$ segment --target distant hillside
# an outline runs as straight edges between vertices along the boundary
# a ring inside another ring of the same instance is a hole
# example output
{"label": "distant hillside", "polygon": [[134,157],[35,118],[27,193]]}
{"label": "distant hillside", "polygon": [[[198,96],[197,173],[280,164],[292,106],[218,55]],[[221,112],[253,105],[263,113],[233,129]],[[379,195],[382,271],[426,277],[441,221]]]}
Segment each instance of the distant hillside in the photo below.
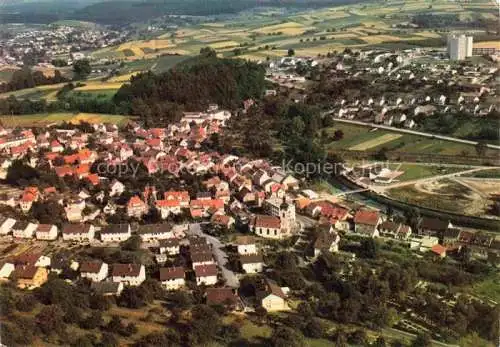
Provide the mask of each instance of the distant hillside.
{"label": "distant hillside", "polygon": [[198,16],[214,15],[228,13],[235,13],[247,9],[259,6],[294,7],[312,7],[329,6],[335,4],[344,4],[361,2],[364,0],[270,0],[159,0],[131,1],[118,0],[94,4],[76,11],[71,15],[71,19],[83,20],[105,24],[121,24],[131,22],[138,22],[163,15],[168,14],[178,14]]}
{"label": "distant hillside", "polygon": [[46,24],[69,17],[76,11],[98,2],[103,2],[103,0],[45,0],[41,1],[29,0],[3,0],[0,9],[0,23],[35,23]]}

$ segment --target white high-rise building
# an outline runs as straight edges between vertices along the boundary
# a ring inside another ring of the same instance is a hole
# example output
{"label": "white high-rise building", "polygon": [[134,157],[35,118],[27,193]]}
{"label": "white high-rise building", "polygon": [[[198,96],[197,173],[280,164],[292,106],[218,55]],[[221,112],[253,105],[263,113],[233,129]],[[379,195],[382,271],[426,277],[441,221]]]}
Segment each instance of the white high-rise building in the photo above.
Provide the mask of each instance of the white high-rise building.
{"label": "white high-rise building", "polygon": [[448,50],[448,54],[451,60],[463,60],[467,57],[472,56],[473,38],[472,36],[459,35],[452,35],[448,37],[448,42],[447,46]]}

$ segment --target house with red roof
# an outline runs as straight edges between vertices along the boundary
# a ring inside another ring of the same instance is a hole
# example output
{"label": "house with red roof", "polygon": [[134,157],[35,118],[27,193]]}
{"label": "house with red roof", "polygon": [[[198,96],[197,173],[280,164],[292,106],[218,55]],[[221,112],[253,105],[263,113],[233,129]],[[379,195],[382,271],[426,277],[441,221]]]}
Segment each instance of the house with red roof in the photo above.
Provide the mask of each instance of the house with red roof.
{"label": "house with red roof", "polygon": [[184,207],[189,207],[190,201],[189,191],[168,191],[164,193],[164,200],[175,200],[179,202],[179,206]]}
{"label": "house with red roof", "polygon": [[130,217],[142,218],[148,211],[148,205],[138,196],[133,196],[129,201],[127,205],[127,215]]}
{"label": "house with red roof", "polygon": [[64,148],[59,141],[55,140],[52,140],[50,144],[50,150],[53,152],[59,152],[59,153],[64,151]]}
{"label": "house with red roof", "polygon": [[199,215],[201,212],[201,216],[206,217],[216,213],[224,213],[224,200],[218,199],[198,199],[190,201],[190,205],[191,215],[193,215],[193,210],[195,215]]}
{"label": "house with red roof", "polygon": [[435,244],[437,245],[432,246],[431,251],[432,252],[441,258],[447,257],[446,256],[446,254],[447,248],[439,244]]}
{"label": "house with red roof", "polygon": [[37,187],[26,187],[23,193],[19,202],[21,210],[25,213],[26,213],[31,209],[32,205],[34,202],[39,200],[39,195],[40,195],[39,191]]}
{"label": "house with red roof", "polygon": [[379,237],[378,225],[382,222],[382,220],[378,211],[370,210],[358,210],[355,214],[354,218],[355,228],[355,232],[363,236],[375,238],[373,237]]}
{"label": "house with red roof", "polygon": [[203,265],[195,266],[194,269],[197,286],[202,284],[207,285],[215,285],[217,282],[218,269],[216,264],[206,264],[208,265]]}
{"label": "house with red roof", "polygon": [[185,268],[178,266],[180,267],[174,267],[160,268],[160,281],[163,287],[168,290],[177,290],[185,286]]}

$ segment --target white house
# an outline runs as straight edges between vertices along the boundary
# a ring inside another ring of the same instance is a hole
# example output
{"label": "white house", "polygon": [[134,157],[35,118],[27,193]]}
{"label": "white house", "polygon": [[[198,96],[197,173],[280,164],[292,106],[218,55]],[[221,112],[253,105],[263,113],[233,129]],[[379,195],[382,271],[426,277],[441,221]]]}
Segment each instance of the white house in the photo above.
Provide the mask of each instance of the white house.
{"label": "white house", "polygon": [[275,311],[281,311],[290,309],[286,302],[286,295],[285,291],[272,280],[266,279],[264,284],[265,286],[264,290],[257,294],[260,299],[261,305],[265,309],[270,312]]}
{"label": "white house", "polygon": [[134,286],[138,286],[146,280],[145,266],[140,264],[113,264],[112,269],[112,282],[119,282],[124,283],[124,285]]}
{"label": "white house", "polygon": [[338,252],[338,246],[340,241],[340,237],[338,233],[334,232],[321,232],[318,236],[314,244],[314,255],[315,257],[319,256],[322,252]]}
{"label": "white house", "polygon": [[36,230],[36,238],[39,240],[44,240],[49,241],[56,240],[58,236],[59,230],[57,226],[56,225],[48,224],[39,224]]}
{"label": "white house", "polygon": [[218,272],[217,267],[215,264],[208,264],[210,265],[205,265],[195,266],[194,268],[196,280],[197,285],[205,284],[206,285],[213,285],[217,283],[217,276]]}
{"label": "white house", "polygon": [[185,286],[185,272],[183,267],[171,267],[167,268],[160,268],[160,280],[163,287],[168,290],[177,290],[184,286]]}
{"label": "white house", "polygon": [[5,235],[9,234],[12,230],[12,227],[16,224],[16,220],[12,218],[4,217],[2,217],[0,221],[0,235]]}
{"label": "white house", "polygon": [[143,241],[146,242],[158,240],[163,240],[168,239],[173,237],[172,226],[166,223],[158,224],[141,225],[139,228],[138,233]]}
{"label": "white house", "polygon": [[159,248],[159,252],[162,254],[175,255],[180,254],[180,247],[179,240],[175,238],[172,238],[164,240],[160,240]]}
{"label": "white house", "polygon": [[0,279],[8,279],[13,271],[15,270],[15,266],[13,263],[5,262],[7,263],[0,264]]}
{"label": "white house", "polygon": [[102,243],[103,242],[121,242],[127,240],[131,235],[131,230],[129,224],[117,224],[115,225],[110,225],[102,229],[100,233]]}
{"label": "white house", "polygon": [[119,181],[114,179],[110,185],[110,191],[109,195],[110,197],[117,196],[121,195],[124,191],[125,190],[125,186]]}
{"label": "white house", "polygon": [[64,241],[90,241],[94,239],[95,233],[95,229],[93,225],[89,224],[65,224],[62,230],[62,237]]}
{"label": "white house", "polygon": [[27,222],[23,221],[17,221],[13,227],[13,236],[16,238],[33,238],[35,234],[35,230],[37,229],[37,224]]}
{"label": "white house", "polygon": [[108,264],[101,261],[92,261],[88,262],[83,262],[80,267],[80,274],[82,278],[86,278],[94,282],[98,282],[102,281],[107,278],[108,274],[109,268]]}
{"label": "white house", "polygon": [[255,238],[252,236],[248,236],[244,235],[246,236],[237,236],[235,242],[237,246],[238,254],[242,255],[249,254],[258,254],[257,249],[255,241]]}
{"label": "white house", "polygon": [[240,255],[240,263],[242,268],[245,272],[246,273],[258,273],[263,271],[264,263],[263,258],[261,254],[247,254],[245,255]]}
{"label": "white house", "polygon": [[190,256],[192,263],[193,268],[198,266],[215,264],[215,261],[213,255],[210,251],[205,251],[201,252],[197,252],[195,253],[191,252]]}

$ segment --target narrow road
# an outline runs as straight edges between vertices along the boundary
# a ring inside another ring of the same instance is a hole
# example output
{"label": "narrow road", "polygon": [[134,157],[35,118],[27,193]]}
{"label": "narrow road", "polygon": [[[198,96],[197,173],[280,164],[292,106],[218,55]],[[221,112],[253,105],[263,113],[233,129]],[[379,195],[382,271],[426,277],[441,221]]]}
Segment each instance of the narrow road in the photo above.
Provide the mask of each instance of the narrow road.
{"label": "narrow road", "polygon": [[210,242],[212,246],[213,253],[220,268],[227,285],[234,288],[239,288],[239,280],[235,273],[224,266],[227,264],[227,255],[222,249],[225,245],[221,241],[214,237],[203,232],[201,228],[201,224],[197,223],[195,224],[190,224],[186,234],[191,235],[195,235],[206,238]]}
{"label": "narrow road", "polygon": [[[372,123],[368,123],[359,121],[344,119],[334,117],[333,119],[339,122],[370,127],[382,129],[403,133],[421,136],[425,137],[445,140],[453,142],[467,144],[471,145],[475,145],[479,142],[475,141],[468,140],[442,135],[423,132],[407,129],[398,128],[384,125]],[[500,149],[500,145],[486,144],[487,148]],[[324,115],[331,115],[334,111],[329,111],[324,113]]]}
{"label": "narrow road", "polygon": [[442,179],[451,178],[478,171],[493,169],[497,169],[500,167],[480,167],[458,172],[442,175],[423,178],[401,182],[396,183],[383,186],[370,186],[371,190],[379,194],[382,194],[386,191],[390,189],[411,185],[418,183],[433,181]]}

